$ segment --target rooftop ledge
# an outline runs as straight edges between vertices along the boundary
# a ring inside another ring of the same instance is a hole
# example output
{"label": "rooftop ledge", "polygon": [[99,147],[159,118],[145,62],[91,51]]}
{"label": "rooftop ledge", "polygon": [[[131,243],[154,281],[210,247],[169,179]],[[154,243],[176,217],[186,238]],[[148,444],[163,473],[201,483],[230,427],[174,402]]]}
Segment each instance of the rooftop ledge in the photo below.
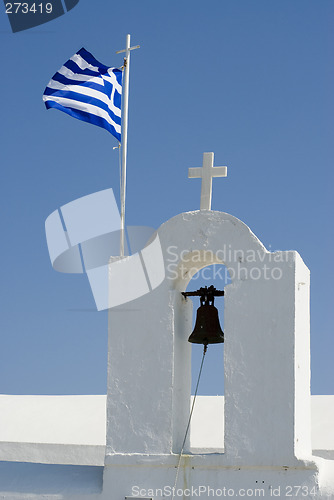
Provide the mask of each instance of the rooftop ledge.
{"label": "rooftop ledge", "polygon": [[[104,464],[106,427],[106,395],[44,396],[0,395],[0,461],[52,464],[101,466]],[[223,424],[224,396],[198,396],[193,416],[190,435],[191,451],[195,453],[222,453],[224,448],[224,429]],[[328,459],[334,460],[334,395],[311,396],[312,414],[312,442],[313,454]],[[210,426],[202,425],[209,420]]]}

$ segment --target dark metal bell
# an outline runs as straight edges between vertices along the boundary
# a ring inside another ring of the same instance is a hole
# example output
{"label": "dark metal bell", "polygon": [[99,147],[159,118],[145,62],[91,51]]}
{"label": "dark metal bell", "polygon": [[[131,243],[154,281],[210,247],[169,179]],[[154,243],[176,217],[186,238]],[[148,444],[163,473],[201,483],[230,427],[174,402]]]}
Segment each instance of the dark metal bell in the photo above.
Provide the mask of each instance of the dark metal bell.
{"label": "dark metal bell", "polygon": [[196,320],[194,329],[188,340],[189,342],[194,343],[208,345],[208,344],[223,343],[224,341],[224,334],[220,326],[218,312],[217,308],[213,305],[206,302],[198,308]]}
{"label": "dark metal bell", "polygon": [[209,287],[205,286],[194,292],[181,292],[184,297],[193,296],[200,296],[200,306],[197,311],[197,315],[194,329],[188,340],[191,343],[203,344],[205,347],[205,353],[208,344],[224,343],[224,335],[219,322],[218,310],[214,305],[214,299],[218,296],[224,296],[224,291],[218,290],[212,285]]}

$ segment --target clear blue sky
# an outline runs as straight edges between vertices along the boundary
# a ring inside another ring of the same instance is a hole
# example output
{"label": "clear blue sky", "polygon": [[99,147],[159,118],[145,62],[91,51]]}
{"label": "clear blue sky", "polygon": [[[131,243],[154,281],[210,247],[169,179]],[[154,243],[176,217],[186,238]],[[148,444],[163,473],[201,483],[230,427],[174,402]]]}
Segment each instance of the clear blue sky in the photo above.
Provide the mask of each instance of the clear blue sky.
{"label": "clear blue sky", "polygon": [[[97,313],[86,276],[57,273],[51,268],[45,239],[44,222],[48,215],[62,205],[83,196],[112,186],[119,200],[118,153],[112,150],[117,141],[107,132],[54,110],[46,111],[42,99],[43,90],[52,76],[82,45],[104,64],[120,67],[123,58],[114,51],[124,48],[126,34],[131,33],[132,43],[142,45],[131,58],[127,205],[127,224],[157,227],[175,214],[199,208],[200,181],[186,179],[188,166],[201,166],[203,151],[215,151],[215,165],[228,165],[228,178],[214,180],[212,208],[230,213],[245,222],[269,250],[298,250],[311,272],[311,316],[312,394],[334,394],[333,331],[333,172],[334,4],[332,0],[240,0],[100,1],[80,0],[79,4],[65,15],[39,27],[13,34],[4,10],[0,13],[1,61],[1,216],[2,234],[0,381],[0,393],[27,394],[101,394],[106,393],[107,313]],[[214,370],[203,382],[201,393],[215,393]]]}

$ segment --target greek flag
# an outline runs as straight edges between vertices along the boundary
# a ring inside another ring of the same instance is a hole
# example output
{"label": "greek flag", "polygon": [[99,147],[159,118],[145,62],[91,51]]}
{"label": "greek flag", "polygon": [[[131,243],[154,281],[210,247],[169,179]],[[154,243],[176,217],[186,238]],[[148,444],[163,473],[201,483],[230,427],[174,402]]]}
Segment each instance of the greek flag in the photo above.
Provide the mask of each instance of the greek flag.
{"label": "greek flag", "polygon": [[121,143],[121,105],[122,83],[122,70],[115,68],[109,68],[98,61],[82,47],[72,58],[68,60],[49,82],[43,94],[43,99],[47,108],[56,108],[74,117],[106,129]]}

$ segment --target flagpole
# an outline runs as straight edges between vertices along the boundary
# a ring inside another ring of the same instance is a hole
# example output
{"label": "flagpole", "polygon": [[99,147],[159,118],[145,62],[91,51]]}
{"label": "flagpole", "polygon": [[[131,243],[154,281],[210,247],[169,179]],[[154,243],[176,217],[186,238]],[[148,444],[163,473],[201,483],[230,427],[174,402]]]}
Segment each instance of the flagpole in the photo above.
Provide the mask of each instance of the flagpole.
{"label": "flagpole", "polygon": [[128,106],[129,84],[130,54],[130,34],[127,33],[124,63],[124,69],[122,91],[122,100],[123,104],[122,111],[121,146],[121,162],[122,166],[121,173],[121,191],[120,195],[121,207],[121,222],[120,255],[123,258],[125,251],[125,209],[126,187],[127,150],[127,142],[128,120]]}
{"label": "flagpole", "polygon": [[124,258],[125,248],[125,209],[126,187],[127,150],[127,141],[128,119],[128,107],[129,85],[130,54],[131,50],[139,48],[139,45],[132,47],[130,45],[130,34],[127,34],[126,41],[126,46],[125,50],[116,51],[117,54],[125,52],[122,88],[122,101],[121,134],[121,185],[120,189],[121,215],[121,226],[120,249],[120,256]]}

